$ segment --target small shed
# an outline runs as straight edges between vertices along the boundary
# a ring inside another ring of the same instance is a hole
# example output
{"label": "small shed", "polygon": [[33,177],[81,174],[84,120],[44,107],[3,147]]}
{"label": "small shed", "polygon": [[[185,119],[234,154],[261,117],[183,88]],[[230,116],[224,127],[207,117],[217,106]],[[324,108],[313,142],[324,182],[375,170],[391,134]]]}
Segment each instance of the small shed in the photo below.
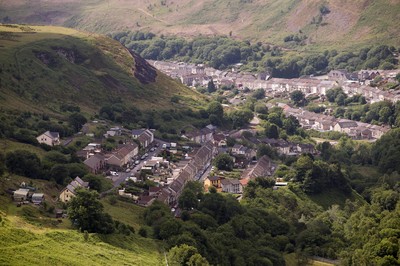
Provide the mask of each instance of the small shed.
{"label": "small shed", "polygon": [[16,190],[13,195],[14,202],[15,201],[19,202],[26,201],[28,199],[29,189],[25,189],[19,188],[21,189]]}
{"label": "small shed", "polygon": [[31,198],[32,203],[37,204],[41,204],[44,200],[44,194],[42,193],[34,193],[32,196],[32,200]]}

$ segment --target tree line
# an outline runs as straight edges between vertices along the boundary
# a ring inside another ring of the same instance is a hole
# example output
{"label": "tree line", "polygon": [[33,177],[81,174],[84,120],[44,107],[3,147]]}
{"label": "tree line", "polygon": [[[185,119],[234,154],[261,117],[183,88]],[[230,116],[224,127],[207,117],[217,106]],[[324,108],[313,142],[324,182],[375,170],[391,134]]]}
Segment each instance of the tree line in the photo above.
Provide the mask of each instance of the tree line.
{"label": "tree line", "polygon": [[195,63],[204,63],[216,69],[225,69],[235,64],[240,63],[244,64],[243,70],[259,72],[269,71],[273,77],[288,78],[294,78],[304,75],[316,75],[326,73],[333,69],[345,69],[349,71],[353,71],[363,69],[394,69],[398,64],[395,54],[399,52],[399,49],[392,46],[382,45],[363,48],[357,51],[347,51],[339,52],[336,50],[327,50],[322,53],[303,56],[289,56],[289,53],[276,46],[267,45],[260,42],[252,43],[249,41],[243,41],[235,40],[225,36],[204,37],[200,36],[191,40],[187,40],[179,37],[171,36],[160,36],[147,32],[137,32],[126,31],[109,34],[110,37],[120,42],[128,48],[139,54],[146,59],[159,60],[176,60]]}

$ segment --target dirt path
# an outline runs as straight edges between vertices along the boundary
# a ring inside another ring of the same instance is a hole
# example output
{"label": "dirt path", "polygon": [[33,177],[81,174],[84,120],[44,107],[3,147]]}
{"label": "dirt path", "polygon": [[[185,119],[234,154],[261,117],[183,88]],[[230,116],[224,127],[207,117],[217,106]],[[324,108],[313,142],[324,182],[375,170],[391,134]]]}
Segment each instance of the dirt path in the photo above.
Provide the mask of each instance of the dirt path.
{"label": "dirt path", "polygon": [[141,8],[139,8],[137,9],[146,15],[156,20],[165,24],[168,24],[166,21],[158,18],[153,15],[145,10]]}

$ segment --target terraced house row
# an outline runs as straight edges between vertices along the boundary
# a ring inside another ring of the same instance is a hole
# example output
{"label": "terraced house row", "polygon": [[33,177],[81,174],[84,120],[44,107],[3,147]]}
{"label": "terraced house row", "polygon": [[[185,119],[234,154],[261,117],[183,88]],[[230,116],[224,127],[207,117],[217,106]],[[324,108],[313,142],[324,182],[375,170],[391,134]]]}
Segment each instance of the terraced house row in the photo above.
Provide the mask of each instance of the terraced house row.
{"label": "terraced house row", "polygon": [[215,149],[212,142],[209,141],[199,148],[193,152],[189,159],[185,162],[183,164],[176,177],[173,181],[167,188],[163,188],[156,199],[170,206],[175,206],[180,195],[185,185],[188,181],[192,181],[199,180],[201,176],[210,164],[212,159],[215,154]]}

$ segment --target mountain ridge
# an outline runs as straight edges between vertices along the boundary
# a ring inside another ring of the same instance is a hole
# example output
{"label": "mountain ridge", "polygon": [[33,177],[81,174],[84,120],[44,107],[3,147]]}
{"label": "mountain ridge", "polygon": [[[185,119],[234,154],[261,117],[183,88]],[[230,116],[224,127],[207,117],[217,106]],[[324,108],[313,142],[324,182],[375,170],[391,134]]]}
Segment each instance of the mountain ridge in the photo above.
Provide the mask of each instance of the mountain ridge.
{"label": "mountain ridge", "polygon": [[283,40],[285,36],[292,34],[301,34],[307,36],[307,45],[296,49],[306,50],[313,46],[332,47],[350,47],[385,42],[390,45],[398,45],[400,33],[396,22],[400,20],[400,2],[393,0],[358,0],[354,1],[312,0],[301,1],[291,0],[272,1],[250,0],[225,1],[215,0],[193,1],[189,0],[137,1],[97,0],[81,2],[75,0],[71,0],[66,3],[62,1],[53,1],[49,3],[45,1],[38,1],[38,5],[32,6],[28,1],[18,0],[11,3],[2,3],[3,9],[0,13],[0,18],[5,22],[35,23],[61,25],[101,33],[107,33],[124,30],[132,30],[151,31],[158,34],[173,34],[191,37],[199,35],[228,35],[235,38],[278,44],[284,44]]}

